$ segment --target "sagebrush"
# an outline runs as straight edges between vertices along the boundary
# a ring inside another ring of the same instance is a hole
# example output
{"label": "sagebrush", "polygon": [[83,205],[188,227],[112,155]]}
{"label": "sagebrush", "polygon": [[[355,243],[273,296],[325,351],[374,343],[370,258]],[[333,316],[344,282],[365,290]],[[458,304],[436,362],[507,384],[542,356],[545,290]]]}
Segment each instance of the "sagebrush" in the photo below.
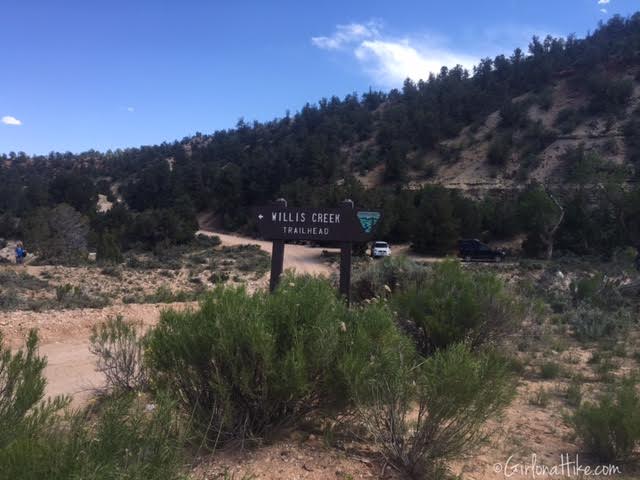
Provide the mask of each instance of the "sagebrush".
{"label": "sagebrush", "polygon": [[398,312],[399,319],[413,336],[421,353],[427,355],[436,350],[458,342],[466,342],[473,348],[495,341],[514,331],[524,315],[523,307],[513,293],[508,291],[501,280],[492,273],[475,273],[466,271],[458,262],[448,261],[433,267],[420,287],[411,288],[392,297],[391,302],[392,308]]}
{"label": "sagebrush", "polygon": [[188,412],[193,412],[196,425],[212,445],[263,437],[315,410],[337,409],[349,402],[347,375],[368,375],[371,369],[372,356],[380,346],[377,342],[403,341],[396,332],[391,313],[385,307],[375,306],[350,311],[327,282],[315,278],[287,276],[273,295],[260,291],[250,295],[242,288],[216,288],[197,310],[184,312],[164,312],[157,327],[149,335],[148,359],[155,384],[166,386],[177,394]]}
{"label": "sagebrush", "polygon": [[515,391],[508,365],[504,359],[490,352],[476,354],[465,344],[455,344],[446,349],[437,351],[432,357],[416,365],[406,358],[402,360],[403,366],[392,376],[379,375],[357,388],[356,392],[363,393],[366,401],[359,403],[358,417],[382,452],[387,461],[411,479],[443,478],[447,472],[447,462],[469,452],[491,433],[485,425],[490,418],[498,416],[511,400]]}
{"label": "sagebrush", "polygon": [[110,318],[105,322],[92,328],[91,343],[89,349],[91,353],[97,356],[97,370],[105,376],[107,388],[122,391],[143,390],[147,384],[147,372],[143,362],[144,344],[144,339],[140,331],[140,325],[125,321],[121,315],[114,318]]}
{"label": "sagebrush", "polygon": [[0,337],[0,480],[42,479],[53,480],[84,479],[107,480],[117,479],[144,480],[148,479],[173,480],[181,479],[183,447],[187,430],[174,405],[167,396],[159,393],[151,403],[135,393],[106,399],[98,408],[74,412],[67,409],[69,399],[63,396],[43,401],[46,382],[43,373],[47,360],[38,355],[38,336],[32,331],[28,337],[25,348],[14,352],[3,346]]}
{"label": "sagebrush", "polygon": [[577,436],[589,452],[595,455],[602,461],[626,460],[640,443],[640,400],[635,379],[627,378],[611,392],[603,395],[597,402],[584,402],[571,418]]}

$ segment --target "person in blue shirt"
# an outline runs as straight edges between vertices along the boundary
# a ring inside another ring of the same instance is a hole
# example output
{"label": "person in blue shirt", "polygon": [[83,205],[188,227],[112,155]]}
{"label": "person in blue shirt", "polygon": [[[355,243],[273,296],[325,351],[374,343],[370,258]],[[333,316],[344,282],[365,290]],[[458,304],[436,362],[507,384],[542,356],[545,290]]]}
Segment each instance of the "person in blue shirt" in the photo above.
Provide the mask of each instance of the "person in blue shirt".
{"label": "person in blue shirt", "polygon": [[16,264],[23,264],[27,253],[23,246],[22,242],[18,242],[15,249]]}

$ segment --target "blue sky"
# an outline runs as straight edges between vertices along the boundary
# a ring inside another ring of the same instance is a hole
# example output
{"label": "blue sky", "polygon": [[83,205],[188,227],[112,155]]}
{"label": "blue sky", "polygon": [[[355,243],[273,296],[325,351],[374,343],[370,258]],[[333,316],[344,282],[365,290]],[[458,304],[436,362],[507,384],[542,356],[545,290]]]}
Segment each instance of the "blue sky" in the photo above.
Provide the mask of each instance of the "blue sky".
{"label": "blue sky", "polygon": [[386,90],[402,84],[403,77],[422,78],[442,64],[472,66],[480,57],[512,52],[515,47],[525,47],[533,34],[582,35],[616,12],[627,16],[640,8],[640,0],[547,0],[351,1],[279,1],[111,0],[107,1],[43,0],[0,0],[0,152],[19,151],[38,154],[59,151],[105,150],[172,141],[199,131],[205,133],[234,126],[241,116],[247,121],[273,119],[323,97],[366,91],[371,87]]}

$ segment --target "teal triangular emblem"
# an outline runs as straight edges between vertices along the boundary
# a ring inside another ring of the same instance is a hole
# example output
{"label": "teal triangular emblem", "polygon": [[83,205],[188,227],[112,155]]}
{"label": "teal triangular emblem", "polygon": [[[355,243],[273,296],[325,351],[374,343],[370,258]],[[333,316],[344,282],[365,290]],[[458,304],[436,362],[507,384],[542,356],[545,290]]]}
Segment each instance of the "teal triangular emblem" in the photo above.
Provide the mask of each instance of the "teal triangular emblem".
{"label": "teal triangular emblem", "polygon": [[371,212],[361,211],[357,212],[357,216],[360,222],[361,226],[365,233],[371,233],[374,227],[377,223],[380,218],[380,212]]}

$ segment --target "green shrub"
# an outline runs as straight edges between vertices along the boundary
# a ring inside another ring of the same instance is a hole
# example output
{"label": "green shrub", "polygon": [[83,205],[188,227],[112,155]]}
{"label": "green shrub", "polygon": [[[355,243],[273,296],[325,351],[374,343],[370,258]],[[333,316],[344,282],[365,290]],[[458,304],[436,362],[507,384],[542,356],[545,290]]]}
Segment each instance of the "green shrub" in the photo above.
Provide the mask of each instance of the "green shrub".
{"label": "green shrub", "polygon": [[583,184],[597,181],[621,179],[629,175],[629,173],[625,167],[621,166],[610,160],[606,160],[596,153],[588,151],[582,143],[576,147],[569,148],[562,154],[561,159],[564,172],[564,179],[568,182]]}
{"label": "green shrub", "polygon": [[565,390],[565,397],[569,405],[576,408],[580,406],[582,399],[581,383],[578,382],[578,381],[572,380]]}
{"label": "green shrub", "polygon": [[423,267],[403,256],[397,257],[386,257],[379,261],[375,261],[362,270],[355,272],[351,287],[352,297],[354,301],[360,301],[376,297],[381,298],[385,298],[392,292],[406,290],[414,286],[417,288],[422,285],[426,277],[427,269]]}
{"label": "green shrub", "polygon": [[89,349],[91,353],[97,356],[97,370],[105,375],[107,388],[118,391],[143,390],[147,383],[147,375],[142,360],[144,346],[142,337],[136,325],[126,321],[120,316],[109,319],[105,322],[92,328],[91,343]]}
{"label": "green shrub", "polygon": [[24,289],[27,290],[35,291],[43,289],[49,286],[48,282],[37,278],[24,272],[19,273],[11,270],[7,270],[3,271],[0,271],[0,284],[4,288]]}
{"label": "green shrub", "polygon": [[61,203],[52,208],[40,207],[25,217],[23,229],[25,240],[25,244],[39,256],[39,262],[74,265],[83,263],[87,258],[87,252],[89,228],[88,219],[81,213],[66,203]]}
{"label": "green shrub", "polygon": [[92,296],[79,287],[67,284],[57,286],[55,290],[56,298],[60,308],[72,309],[75,308],[102,308],[110,303],[107,297],[99,296]]}
{"label": "green shrub", "polygon": [[579,124],[584,116],[583,113],[571,108],[564,108],[558,112],[554,123],[556,127],[560,129],[562,133],[567,134],[573,131]]}
{"label": "green shrub", "polygon": [[620,363],[612,358],[610,354],[600,356],[598,360],[594,365],[594,371],[599,375],[600,381],[605,382],[610,382],[614,381],[614,377],[613,373],[620,365]]}
{"label": "green shrub", "polygon": [[189,291],[181,290],[173,291],[165,285],[162,285],[157,287],[155,291],[140,298],[133,297],[126,299],[132,301],[125,301],[123,298],[123,303],[170,303],[196,301],[202,293],[202,289],[196,289],[196,291]]}
{"label": "green shrub", "polygon": [[233,265],[238,270],[245,273],[254,273],[258,278],[263,275],[270,269],[270,257],[268,253],[261,249],[259,245],[245,244],[247,245],[225,246],[220,250],[216,250],[209,262],[209,267],[213,272],[229,270]]}
{"label": "green shrub", "polygon": [[521,101],[520,102],[506,101],[501,107],[499,112],[500,114],[500,127],[505,128],[514,128],[525,127],[529,121],[528,112],[529,102]]}
{"label": "green shrub", "polygon": [[133,206],[134,211],[139,209],[140,213],[134,213],[128,220],[124,234],[124,246],[135,244],[149,250],[159,248],[165,248],[171,245],[181,245],[192,241],[197,230],[197,221],[193,212],[178,208],[174,208],[140,209]]}
{"label": "green shrub", "polygon": [[504,358],[507,362],[510,370],[514,375],[516,375],[520,377],[524,376],[525,372],[526,372],[527,362],[519,357],[515,355],[511,355]]}
{"label": "green shrub", "polygon": [[511,135],[503,135],[505,134],[496,136],[489,146],[487,153],[487,159],[490,165],[498,167],[504,167],[508,162],[511,156],[512,142]]}
{"label": "green shrub", "polygon": [[401,321],[414,323],[418,328],[420,336],[415,339],[420,350],[424,355],[457,342],[466,341],[474,348],[495,340],[512,331],[521,316],[521,307],[510,292],[506,290],[501,280],[491,273],[471,273],[464,270],[458,262],[449,261],[436,265],[420,288],[415,288],[394,295],[391,300],[392,308],[397,311]]}
{"label": "green shrub", "polygon": [[178,270],[183,267],[183,263],[180,257],[176,255],[175,251],[173,249],[171,254],[167,254],[165,251],[159,251],[163,249],[158,249],[159,253],[157,253],[152,256],[139,256],[131,252],[126,260],[126,265],[128,268],[141,270],[158,269],[163,269]]}
{"label": "green shrub", "polygon": [[133,394],[106,401],[97,412],[73,413],[61,414],[70,401],[65,396],[43,401],[46,382],[43,373],[47,361],[37,354],[38,338],[35,331],[30,331],[25,349],[13,353],[0,342],[0,478],[13,480],[28,479],[66,480],[71,478],[112,479],[157,479],[166,480],[179,478],[181,448],[183,437],[181,424],[175,413],[175,406],[160,394],[155,404],[146,404],[145,400]]}
{"label": "green shrub", "polygon": [[17,309],[22,306],[22,302],[20,301],[19,294],[15,289],[11,288],[9,289],[4,289],[0,293],[0,311],[8,311]]}
{"label": "green shrub", "polygon": [[616,390],[613,394],[608,394],[602,397],[598,403],[586,402],[577,410],[572,419],[576,434],[587,450],[595,455],[602,461],[624,460],[631,454],[640,441],[640,401],[634,380],[626,379]]}
{"label": "green shrub", "polygon": [[589,304],[603,309],[612,310],[624,306],[624,299],[620,292],[618,283],[610,278],[600,274],[590,276],[582,277],[571,283],[570,290],[574,306],[579,306],[583,304]]}
{"label": "green shrub", "polygon": [[613,337],[622,332],[630,325],[631,320],[626,301],[620,290],[619,282],[601,274],[582,277],[571,283],[570,290],[572,301],[575,308],[568,314],[568,321],[573,327],[576,337],[580,340],[585,341],[598,340],[609,337]]}
{"label": "green shrub", "polygon": [[76,478],[102,480],[120,479],[143,480],[148,479],[171,480],[183,478],[181,461],[183,436],[179,421],[173,404],[162,398],[152,405],[135,395],[128,395],[106,401],[99,411],[52,417],[50,423],[35,434],[21,434],[14,436],[9,444],[0,449],[0,477],[10,479],[31,479],[64,480]]}
{"label": "green shrub", "polygon": [[257,245],[243,245],[235,248],[237,257],[236,256],[235,264],[237,269],[242,272],[254,272],[260,276],[264,275],[269,269],[270,265],[270,256]]}
{"label": "green shrub", "polygon": [[553,88],[547,87],[539,93],[533,98],[533,101],[538,104],[541,109],[545,111],[549,110],[553,104]]}
{"label": "green shrub", "polygon": [[219,284],[227,282],[229,279],[229,273],[224,271],[220,272],[215,272],[210,275],[208,281],[214,284]]}
{"label": "green shrub", "polygon": [[261,437],[297,420],[302,416],[320,407],[330,409],[347,401],[349,393],[344,387],[346,372],[363,371],[372,358],[350,357],[361,359],[357,369],[340,357],[350,350],[347,339],[374,323],[386,323],[379,336],[394,328],[391,314],[386,310],[349,311],[328,283],[319,279],[286,276],[273,296],[261,291],[250,295],[242,288],[217,287],[202,303],[199,310],[183,312],[164,311],[158,325],[149,335],[148,358],[152,376],[156,383],[176,393],[187,410],[193,413],[195,425],[213,444]]}
{"label": "green shrub", "polygon": [[195,243],[204,247],[215,247],[221,245],[221,240],[219,236],[215,235],[206,235],[201,233],[197,233],[195,237]]}
{"label": "green shrub", "polygon": [[[428,185],[415,192],[414,206],[408,207],[414,210],[414,214],[407,217],[407,221],[412,223],[410,230],[411,247],[415,252],[433,255],[446,255],[452,253],[460,236],[461,226],[461,220],[456,215],[456,195],[449,190],[439,185]],[[402,215],[407,216],[408,212]]]}
{"label": "green shrub", "polygon": [[582,341],[591,341],[600,340],[614,335],[625,330],[629,323],[629,318],[626,312],[623,310],[616,312],[608,312],[593,306],[580,306],[569,314],[569,322],[573,327],[575,336]]}
{"label": "green shrub", "polygon": [[561,369],[559,364],[556,362],[548,361],[543,363],[540,367],[540,372],[541,378],[546,379],[552,379],[557,378],[560,374]]}
{"label": "green shrub", "polygon": [[598,72],[590,75],[587,79],[587,84],[591,97],[589,105],[589,111],[594,114],[609,113],[616,113],[624,107],[633,92],[633,81],[627,78],[614,78],[607,72]]}
{"label": "green shrub", "polygon": [[[43,371],[46,365],[46,360],[38,355],[38,338],[36,333],[33,329],[28,336],[25,348],[14,353],[3,344],[2,334],[0,332],[0,451],[4,450],[13,443],[15,438],[22,435],[27,436],[36,435],[54,421],[57,412],[67,405],[68,399],[61,397],[45,402],[43,400],[46,381],[43,375]],[[0,465],[4,465],[1,460]]]}
{"label": "green shrub", "polygon": [[445,350],[440,350],[417,367],[407,359],[402,362],[403,353],[396,353],[404,367],[391,377],[380,375],[368,383],[367,401],[357,408],[357,418],[365,426],[387,461],[410,478],[440,478],[446,474],[448,461],[466,454],[480,443],[489,433],[484,427],[487,420],[500,414],[511,401],[515,390],[507,362],[491,353],[475,354],[465,345],[457,344]]}
{"label": "green shrub", "polygon": [[171,289],[164,285],[159,286],[153,294],[145,296],[145,301],[148,303],[173,303],[175,300],[174,295]]}
{"label": "green shrub", "polygon": [[117,241],[115,235],[109,233],[101,234],[98,239],[96,253],[96,261],[100,264],[118,264],[123,263],[124,259]]}
{"label": "green shrub", "polygon": [[343,327],[346,331],[343,340],[342,352],[338,360],[336,384],[348,395],[348,402],[354,401],[361,407],[375,403],[378,399],[378,383],[388,379],[407,380],[409,389],[413,379],[407,379],[404,371],[419,362],[421,358],[417,356],[413,342],[397,328],[388,310],[384,305],[375,304],[362,308],[353,310],[350,314],[350,322]]}
{"label": "green shrub", "polygon": [[530,164],[529,166],[530,170],[535,169],[534,163],[539,163],[540,159],[535,156],[543,151],[556,140],[556,135],[552,130],[548,130],[540,120],[533,122],[523,131],[521,140],[519,141],[518,146],[521,150],[520,158],[526,159],[528,156],[530,159],[525,161]]}
{"label": "green shrub", "polygon": [[73,286],[69,284],[63,284],[65,285],[56,286],[55,291],[56,295],[56,299],[58,302],[62,302],[73,290]]}
{"label": "green shrub", "polygon": [[119,267],[113,266],[109,265],[111,266],[106,266],[101,269],[100,272],[102,275],[114,277],[115,278],[121,280],[123,276],[122,271]]}

